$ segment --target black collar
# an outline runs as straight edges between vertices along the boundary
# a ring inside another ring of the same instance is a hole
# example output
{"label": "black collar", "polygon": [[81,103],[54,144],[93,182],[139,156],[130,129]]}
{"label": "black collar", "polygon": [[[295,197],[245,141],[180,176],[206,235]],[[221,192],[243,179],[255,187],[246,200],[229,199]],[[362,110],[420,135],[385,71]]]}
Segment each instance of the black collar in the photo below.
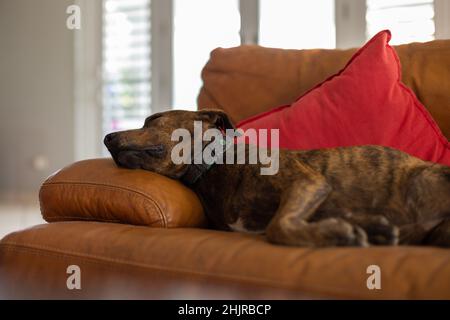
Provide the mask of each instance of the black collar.
{"label": "black collar", "polygon": [[[234,136],[221,135],[221,139],[215,139],[204,147],[201,151],[200,157],[203,161],[199,164],[192,163],[188,165],[187,171],[185,173],[180,179],[182,183],[188,186],[193,186],[216,162],[217,164],[218,159],[223,159],[223,164],[226,161],[225,156],[225,152],[229,149],[234,146]],[[220,150],[213,156],[212,162],[208,163],[203,158],[203,154],[205,150],[209,150],[207,154],[212,154],[212,151]],[[191,160],[195,159],[195,155]]]}

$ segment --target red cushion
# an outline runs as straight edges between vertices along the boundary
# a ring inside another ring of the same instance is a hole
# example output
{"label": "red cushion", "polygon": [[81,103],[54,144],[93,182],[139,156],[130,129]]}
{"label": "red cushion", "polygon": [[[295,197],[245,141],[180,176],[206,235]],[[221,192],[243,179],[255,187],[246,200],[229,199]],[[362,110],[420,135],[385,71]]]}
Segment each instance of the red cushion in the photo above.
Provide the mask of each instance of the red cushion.
{"label": "red cushion", "polygon": [[237,126],[245,130],[250,128],[261,129],[270,129],[275,128],[280,130],[280,147],[291,149],[313,149],[360,145],[380,145],[392,147],[406,152],[424,160],[450,165],[450,145],[431,116],[412,91],[401,82],[401,66],[396,52],[388,43],[391,37],[390,31],[382,31],[375,36],[353,56],[344,69],[309,91],[299,98],[291,105],[283,106],[243,121]]}

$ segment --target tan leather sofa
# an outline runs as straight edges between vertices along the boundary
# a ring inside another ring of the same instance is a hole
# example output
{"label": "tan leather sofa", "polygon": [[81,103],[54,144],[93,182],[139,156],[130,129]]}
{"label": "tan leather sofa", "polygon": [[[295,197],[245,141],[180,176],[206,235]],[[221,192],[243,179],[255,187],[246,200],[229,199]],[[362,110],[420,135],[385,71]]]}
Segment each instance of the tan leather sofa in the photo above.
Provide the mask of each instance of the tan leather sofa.
{"label": "tan leather sofa", "polygon": [[[267,243],[263,236],[209,230],[205,228],[169,228],[170,224],[157,222],[159,227],[137,226],[117,223],[111,216],[109,222],[77,221],[79,217],[64,217],[66,221],[52,222],[8,235],[0,242],[0,298],[139,298],[162,299],[263,298],[276,299],[281,298],[450,299],[450,250],[430,247],[388,247],[311,249],[276,246]],[[200,107],[219,107],[227,111],[235,121],[290,101],[341,68],[354,51],[312,50],[303,51],[271,49],[254,46],[243,46],[238,48],[214,50],[202,74],[204,82],[198,101]],[[404,82],[412,88],[434,117],[446,136],[450,138],[450,41],[435,42],[397,47],[403,66]],[[69,290],[66,285],[69,265],[78,265],[81,271],[81,290]],[[367,268],[372,265],[379,265],[381,273],[381,289],[369,290]],[[188,198],[180,199],[178,191],[172,195],[168,194],[164,203],[156,206],[158,210],[180,210],[179,204]],[[96,196],[87,192],[85,199]],[[133,205],[133,198],[123,205]],[[142,219],[135,216],[136,225]]]}

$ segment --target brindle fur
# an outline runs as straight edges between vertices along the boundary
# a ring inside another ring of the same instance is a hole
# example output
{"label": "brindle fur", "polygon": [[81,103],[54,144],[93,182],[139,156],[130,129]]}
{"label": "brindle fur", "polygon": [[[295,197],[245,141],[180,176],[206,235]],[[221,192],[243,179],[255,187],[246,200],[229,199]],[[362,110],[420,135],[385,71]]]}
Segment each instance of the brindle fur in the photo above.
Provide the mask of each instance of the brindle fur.
{"label": "brindle fur", "polygon": [[[341,246],[393,245],[397,244],[450,246],[450,167],[423,161],[400,151],[380,146],[355,146],[320,150],[300,151],[280,150],[279,172],[275,175],[260,175],[260,164],[215,164],[192,187],[201,200],[207,216],[217,229],[265,233],[270,242],[284,245],[318,247]],[[170,111],[147,117],[143,128],[111,134],[105,137],[105,143],[117,164],[129,168],[140,168],[153,171],[178,180],[186,171],[189,165],[176,165],[170,160],[171,149],[178,142],[170,141],[173,129],[186,128],[193,134],[193,120],[203,120],[203,130],[215,127],[233,128],[225,113],[215,110],[195,112],[183,111]]]}

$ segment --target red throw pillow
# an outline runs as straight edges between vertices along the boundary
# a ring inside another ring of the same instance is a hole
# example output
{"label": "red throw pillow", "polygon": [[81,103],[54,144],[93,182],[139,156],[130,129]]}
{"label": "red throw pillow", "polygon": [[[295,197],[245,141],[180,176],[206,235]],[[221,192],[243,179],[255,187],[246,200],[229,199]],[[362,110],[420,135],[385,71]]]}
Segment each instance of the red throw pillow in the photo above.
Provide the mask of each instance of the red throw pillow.
{"label": "red throw pillow", "polygon": [[391,37],[390,31],[382,31],[375,36],[353,56],[344,69],[298,98],[292,105],[282,106],[243,121],[237,125],[243,129],[280,129],[280,147],[291,149],[313,149],[361,145],[380,145],[392,147],[401,150],[424,160],[450,165],[450,145],[431,116],[412,91],[401,82],[401,68],[399,59],[395,51],[388,43]]}

